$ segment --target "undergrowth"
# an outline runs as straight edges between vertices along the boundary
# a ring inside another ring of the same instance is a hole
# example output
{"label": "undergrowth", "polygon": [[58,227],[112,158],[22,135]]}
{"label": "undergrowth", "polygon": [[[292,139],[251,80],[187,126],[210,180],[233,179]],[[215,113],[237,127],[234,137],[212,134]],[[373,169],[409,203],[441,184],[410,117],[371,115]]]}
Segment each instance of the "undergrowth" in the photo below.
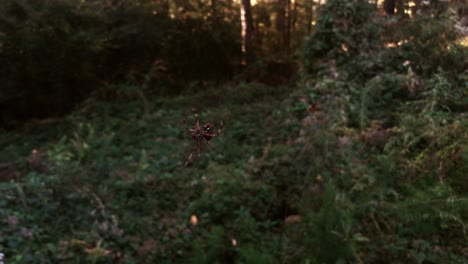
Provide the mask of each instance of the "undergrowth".
{"label": "undergrowth", "polygon": [[[105,88],[112,98],[92,97],[64,119],[32,121],[21,129],[1,132],[0,143],[0,250],[8,262],[135,263],[467,263],[468,257],[467,226],[468,222],[467,169],[466,71],[462,59],[453,64],[454,54],[466,54],[466,48],[454,45],[450,49],[446,46],[452,39],[405,43],[397,47],[385,46],[383,41],[390,39],[395,43],[408,38],[405,34],[417,28],[428,34],[443,28],[449,21],[442,18],[423,29],[412,23],[393,34],[379,32],[379,26],[362,28],[346,37],[346,29],[362,23],[390,23],[374,16],[353,18],[370,10],[365,1],[351,1],[362,5],[355,9],[345,1],[327,1],[315,34],[303,49],[304,77],[298,87],[269,87],[254,83],[208,88],[195,85],[185,95],[159,98],[143,87],[125,84]],[[222,135],[210,141],[215,150],[204,149],[201,158],[183,167],[195,144],[183,135],[183,119],[192,120],[191,107],[198,108],[201,122],[224,123]],[[434,56],[432,61],[418,54],[421,45]],[[340,21],[339,30],[330,31],[330,19]],[[343,45],[327,46],[330,42],[343,41]],[[372,40],[360,47],[359,42],[368,38]]]}
{"label": "undergrowth", "polygon": [[[0,252],[7,255],[9,263],[32,262],[94,262],[103,263],[119,261],[127,263],[153,262],[164,263],[313,263],[394,261],[417,262],[466,262],[467,197],[464,186],[466,122],[455,115],[436,111],[430,106],[435,99],[431,93],[414,102],[419,110],[400,117],[399,123],[387,128],[377,121],[361,129],[347,126],[349,120],[342,108],[347,101],[341,94],[326,95],[320,85],[341,85],[325,81],[314,86],[306,97],[301,89],[243,84],[176,97],[153,100],[146,112],[139,96],[130,94],[109,103],[92,98],[66,118],[50,124],[31,124],[18,131],[2,133],[1,216],[3,220],[0,238]],[[184,163],[194,144],[183,136],[183,118],[191,119],[190,107],[198,107],[201,121],[224,122],[225,126],[222,136],[212,141],[215,150],[204,149],[202,157],[185,168]],[[439,75],[433,81],[436,86],[444,85]],[[319,106],[310,100],[320,98]]]}

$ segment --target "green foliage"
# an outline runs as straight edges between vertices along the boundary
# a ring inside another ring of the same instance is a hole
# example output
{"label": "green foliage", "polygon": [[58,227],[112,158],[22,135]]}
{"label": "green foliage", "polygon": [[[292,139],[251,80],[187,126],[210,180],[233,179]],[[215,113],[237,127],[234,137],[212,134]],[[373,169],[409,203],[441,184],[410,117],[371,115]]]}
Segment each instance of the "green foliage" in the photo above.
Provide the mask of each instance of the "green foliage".
{"label": "green foliage", "polygon": [[[255,83],[205,87],[206,83],[193,84],[182,95],[167,97],[153,89],[166,89],[162,76],[169,65],[159,61],[147,72],[120,65],[118,71],[135,70],[127,80],[106,87],[84,102],[71,114],[64,118],[41,123],[32,122],[20,129],[0,132],[0,249],[8,263],[40,262],[109,263],[466,263],[468,212],[466,181],[467,164],[466,73],[461,66],[465,59],[447,56],[452,50],[466,52],[465,48],[456,44],[456,38],[416,40],[395,46],[383,44],[401,41],[398,32],[377,34],[385,21],[375,20],[364,1],[328,1],[323,10],[317,30],[333,26],[327,19],[339,19],[335,32],[346,35],[351,25],[367,25],[343,37],[316,33],[317,41],[340,40],[339,45],[328,43],[330,49],[308,49],[320,59],[303,55],[304,65],[311,65],[300,88],[285,86],[271,87]],[[198,108],[201,122],[225,123],[221,136],[209,141],[214,149],[204,148],[200,160],[194,159],[184,168],[187,157],[194,147],[194,142],[186,138],[183,119],[194,121],[190,111],[192,107]],[[212,47],[213,42],[207,36],[214,19],[193,31],[194,39],[207,38],[199,47]],[[451,24],[441,19],[423,29],[417,25],[406,24],[423,36],[433,25],[437,33]],[[139,51],[127,51],[137,57],[144,56],[148,41],[138,39]],[[139,4],[131,8],[136,14],[155,3],[151,1],[134,1]],[[126,41],[108,40],[116,50],[131,47]],[[175,15],[198,21],[191,8],[187,14],[183,9]],[[132,34],[124,27],[118,27],[119,34],[129,38]],[[134,58],[129,55],[125,63],[134,64]],[[141,16],[141,26],[151,16]],[[356,42],[373,43],[361,48]],[[180,31],[189,29],[177,21]],[[419,48],[431,54],[417,55]],[[440,66],[429,58],[441,61]],[[186,50],[172,56],[182,56]]]}
{"label": "green foliage", "polygon": [[[251,84],[206,91],[170,99],[154,100],[145,115],[139,97],[124,97],[128,104],[122,109],[122,102],[107,103],[96,99],[88,100],[81,111],[67,117],[58,138],[53,136],[57,132],[45,130],[51,139],[35,146],[45,154],[34,161],[20,145],[9,145],[8,151],[23,161],[8,166],[19,176],[0,183],[1,214],[5,228],[0,231],[0,250],[13,263],[30,260],[39,261],[105,262],[118,261],[126,262],[203,263],[224,263],[229,260],[236,263],[349,262],[401,261],[464,262],[463,247],[466,241],[466,200],[461,169],[467,161],[463,151],[466,124],[456,116],[447,114],[442,106],[452,101],[455,97],[445,97],[443,91],[449,87],[441,74],[427,83],[438,92],[422,93],[410,108],[415,111],[403,116],[397,114],[394,128],[387,130],[375,123],[360,130],[347,126],[346,117],[339,109],[347,102],[345,94],[337,94],[329,87],[344,88],[344,83],[325,78],[320,85],[311,86],[308,95],[328,108],[311,111],[309,98],[298,95],[308,90],[295,91],[287,97],[289,90]],[[204,150],[201,160],[183,168],[187,153],[193,148],[193,144],[181,136],[182,120],[191,112],[174,109],[174,104],[193,106],[201,102],[207,102],[199,114],[202,121],[224,120],[225,128],[221,137],[210,141],[216,150]],[[299,215],[299,223],[287,224],[286,218]]]}
{"label": "green foliage", "polygon": [[443,15],[436,18],[424,15],[420,15],[413,19],[407,19],[396,22],[389,22],[385,25],[386,29],[386,34],[382,37],[387,41],[391,41],[398,45],[396,48],[400,55],[399,57],[404,60],[409,61],[413,70],[422,77],[429,78],[434,74],[441,69],[444,71],[454,73],[450,78],[454,78],[466,69],[466,61],[458,59],[467,56],[467,48],[456,44],[460,34],[456,31],[454,25],[457,19]]}
{"label": "green foliage", "polygon": [[324,190],[323,202],[318,213],[311,212],[307,217],[306,222],[304,243],[307,248],[308,254],[303,258],[309,259],[316,263],[335,263],[344,262],[355,259],[355,251],[352,231],[353,227],[353,222],[352,215],[344,208],[340,205],[339,196],[331,183],[327,183]]}
{"label": "green foliage", "polygon": [[[315,244],[330,242],[333,252],[321,251],[324,255],[315,254],[307,259],[318,263],[352,259],[359,262],[449,262],[461,263],[467,259],[463,254],[466,241],[466,190],[460,187],[460,181],[467,178],[459,173],[465,170],[466,128],[466,77],[464,55],[468,49],[457,44],[458,36],[453,28],[451,19],[439,14],[438,20],[423,14],[412,19],[388,20],[367,16],[366,22],[374,35],[354,35],[342,21],[352,24],[352,20],[335,17],[331,7],[342,3],[341,10],[345,10],[342,1],[330,1],[321,11],[323,18],[335,18],[334,23],[339,26],[328,32],[342,32],[349,39],[356,38],[365,45],[353,50],[349,44],[340,39],[335,46],[328,45],[316,53],[318,43],[324,43],[327,35],[319,32],[327,24],[318,19],[317,30],[303,47],[302,58],[305,70],[309,74],[306,84],[307,93],[306,109],[311,109],[308,116],[320,124],[327,133],[316,131],[318,124],[313,125],[307,134],[315,149],[319,146],[317,136],[332,142],[334,164],[320,163],[315,174],[330,179],[336,186],[332,192],[330,188],[321,189],[321,182],[310,183],[323,198],[319,199],[309,195],[303,204],[312,206],[322,200],[320,211],[310,219],[321,236]],[[330,230],[340,233],[346,239],[336,240],[327,236]],[[330,191],[341,203],[327,204],[327,195]],[[317,110],[313,104],[322,106],[323,110]],[[345,43],[347,49],[342,48],[339,43]],[[353,219],[362,219],[358,225]],[[300,231],[308,229],[305,225]]]}
{"label": "green foliage", "polygon": [[[261,240],[261,232],[270,226],[262,222],[268,222],[271,193],[275,191],[273,187],[259,185],[256,179],[251,179],[244,199],[238,199],[238,194],[244,192],[242,160],[229,165],[226,160],[237,159],[247,152],[256,155],[257,149],[241,144],[242,139],[235,136],[235,128],[246,122],[248,127],[261,121],[246,113],[269,114],[269,103],[280,101],[289,90],[263,87],[258,91],[256,85],[247,85],[241,88],[245,93],[239,95],[237,87],[227,87],[222,91],[210,91],[178,98],[180,105],[197,105],[201,98],[221,98],[228,93],[230,97],[238,96],[238,101],[226,101],[227,105],[238,106],[248,98],[253,103],[250,108],[236,107],[230,111],[214,112],[207,105],[200,111],[202,120],[221,120],[221,114],[228,129],[221,135],[226,142],[215,140],[209,142],[216,147],[216,151],[204,150],[202,159],[186,169],[181,168],[194,144],[180,135],[183,128],[182,120],[190,114],[189,108],[183,113],[173,108],[174,101],[158,100],[150,105],[145,116],[138,96],[124,97],[128,105],[122,109],[122,102],[107,103],[96,99],[88,100],[79,111],[67,117],[58,131],[37,129],[49,135],[49,140],[42,142],[33,138],[26,145],[40,149],[36,158],[26,157],[31,149],[10,143],[17,137],[6,132],[2,146],[7,146],[10,156],[2,155],[2,162],[17,157],[20,162],[8,163],[8,168],[20,174],[10,182],[0,174],[2,206],[0,210],[3,219],[24,216],[15,224],[2,223],[9,227],[1,230],[0,250],[9,262],[21,262],[20,258],[38,261],[108,262],[115,258],[125,262],[163,260],[168,263],[178,263],[185,260],[209,259],[215,261],[226,259],[226,253],[240,255],[232,244],[233,237],[246,248],[242,258],[247,261],[257,257],[250,244]],[[258,223],[255,219],[247,220],[239,210],[249,209],[264,220]],[[266,246],[260,250],[258,258],[268,261],[271,257]],[[199,224],[193,228],[188,221],[192,213],[198,216]],[[262,141],[264,134],[253,133],[249,136],[257,142]],[[232,219],[225,230],[211,227],[215,225],[223,226],[227,218]],[[211,171],[209,177],[203,177],[203,170]],[[21,234],[31,229],[32,237]],[[256,207],[265,207],[261,212],[257,212]],[[235,149],[237,144],[239,153],[232,153]],[[250,232],[256,233],[253,241]],[[40,221],[39,229],[33,229]],[[281,125],[270,122],[269,126]],[[55,133],[63,137],[54,137]]]}
{"label": "green foliage", "polygon": [[304,44],[301,56],[304,69],[306,73],[314,73],[323,62],[329,59],[334,59],[338,64],[351,59],[357,55],[363,50],[373,49],[380,44],[377,37],[380,31],[378,26],[371,23],[375,13],[371,5],[368,1],[362,0],[344,1],[346,0],[333,0],[327,2],[320,10],[320,15],[317,20],[317,25],[313,34]]}

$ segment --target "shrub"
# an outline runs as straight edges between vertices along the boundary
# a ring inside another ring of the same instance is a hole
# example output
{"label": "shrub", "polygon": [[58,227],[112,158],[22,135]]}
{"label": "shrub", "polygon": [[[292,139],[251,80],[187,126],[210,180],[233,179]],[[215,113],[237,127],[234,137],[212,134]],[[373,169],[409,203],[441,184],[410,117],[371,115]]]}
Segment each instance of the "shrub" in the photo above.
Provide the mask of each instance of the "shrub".
{"label": "shrub", "polygon": [[315,30],[308,40],[304,42],[301,56],[305,73],[316,73],[322,63],[328,60],[335,60],[339,64],[351,60],[362,51],[374,49],[379,43],[378,35],[379,31],[379,27],[372,23],[375,13],[369,1],[361,0],[346,1],[344,0],[329,1],[320,9],[320,13]]}

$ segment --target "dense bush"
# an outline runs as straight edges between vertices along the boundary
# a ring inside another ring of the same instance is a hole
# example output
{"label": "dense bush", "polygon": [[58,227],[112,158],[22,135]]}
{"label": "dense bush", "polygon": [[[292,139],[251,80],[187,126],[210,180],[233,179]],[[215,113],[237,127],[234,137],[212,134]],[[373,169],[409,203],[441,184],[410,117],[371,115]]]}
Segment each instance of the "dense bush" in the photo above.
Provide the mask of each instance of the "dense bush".
{"label": "dense bush", "polygon": [[320,15],[317,19],[317,25],[313,34],[305,43],[301,52],[303,65],[305,73],[311,73],[316,71],[318,67],[328,60],[334,60],[339,64],[355,58],[359,54],[364,50],[368,51],[380,46],[380,41],[378,37],[380,31],[379,26],[372,22],[377,15],[371,4],[364,0],[354,0],[352,1],[328,1],[320,10]]}
{"label": "dense bush", "polygon": [[449,103],[455,108],[465,104],[461,99],[462,90],[467,86],[463,78],[468,61],[466,59],[467,48],[458,44],[459,35],[454,27],[454,18],[440,13],[435,20],[432,13],[424,13],[413,18],[382,18],[375,15],[366,1],[329,1],[321,10],[321,15],[317,22],[317,29],[305,43],[301,53],[304,72],[310,75],[309,79],[322,78],[338,81],[342,84],[339,89],[350,97],[350,101],[346,108],[350,123],[356,126],[369,125],[371,120],[378,119],[389,125],[396,121],[396,113],[409,101],[416,100],[417,94],[429,88],[423,80],[441,72],[450,84],[452,91],[445,91],[456,100]]}
{"label": "dense bush", "polygon": [[[320,236],[314,247],[323,241],[332,243],[334,250],[326,255],[318,252],[312,256],[318,263],[353,259],[360,262],[448,262],[461,263],[467,259],[463,252],[467,237],[464,231],[467,223],[466,204],[466,190],[460,188],[461,172],[466,170],[465,140],[467,127],[466,116],[466,48],[457,44],[459,36],[453,29],[453,20],[441,13],[434,20],[432,12],[426,12],[414,18],[379,18],[365,12],[352,12],[367,3],[357,1],[354,9],[348,1],[328,1],[321,12],[316,31],[304,45],[302,56],[305,72],[309,74],[306,83],[311,117],[317,118],[316,105],[320,105],[334,121],[327,124],[325,120],[317,120],[330,130],[329,141],[336,151],[334,169],[322,166],[321,177],[328,173],[326,182],[335,188],[324,188],[322,208],[309,219],[313,235]],[[367,26],[360,26],[358,30],[370,29],[371,33],[355,34],[357,30],[348,30],[358,24],[354,18],[362,16]],[[316,141],[316,125],[310,127],[309,140]],[[334,5],[350,12],[349,16],[334,10]],[[338,23],[324,23],[331,17],[337,19]],[[329,192],[334,193],[334,201],[330,203],[328,198]],[[337,45],[329,44],[328,39],[334,39]],[[333,222],[338,215],[339,223]],[[307,225],[300,230],[309,230]],[[351,43],[364,43],[357,46]],[[321,217],[326,217],[322,224]]]}
{"label": "dense bush", "polygon": [[[46,141],[37,127],[25,132],[31,139],[21,143],[16,133],[4,133],[0,140],[2,159],[20,157],[0,169],[0,212],[5,228],[0,230],[0,250],[12,264],[25,261],[120,262],[209,263],[222,262],[248,263],[347,262],[415,262],[419,261],[463,263],[467,212],[465,177],[467,158],[463,152],[466,123],[458,116],[447,113],[441,105],[446,84],[442,74],[427,82],[431,88],[408,107],[414,111],[397,116],[394,127],[386,128],[377,120],[361,129],[350,127],[343,107],[350,102],[339,80],[322,79],[312,87],[291,92],[291,88],[271,87],[251,84],[199,92],[169,99],[161,97],[150,104],[146,116],[138,98],[127,98],[123,101],[105,102],[98,99],[88,100],[83,110],[67,117],[58,139],[51,130]],[[183,164],[194,144],[181,135],[182,121],[190,112],[173,106],[202,104],[204,111],[200,111],[201,121],[224,120],[225,128],[220,138],[209,142],[217,149],[204,151],[201,159],[184,168]],[[39,148],[24,159],[25,145]],[[431,93],[433,87],[439,92]]]}

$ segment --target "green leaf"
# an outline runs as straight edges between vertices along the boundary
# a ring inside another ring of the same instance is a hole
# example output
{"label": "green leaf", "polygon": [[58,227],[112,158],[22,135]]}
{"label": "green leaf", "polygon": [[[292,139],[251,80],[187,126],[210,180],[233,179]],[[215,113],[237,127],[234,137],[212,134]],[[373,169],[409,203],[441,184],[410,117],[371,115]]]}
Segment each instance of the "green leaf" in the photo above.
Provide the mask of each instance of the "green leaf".
{"label": "green leaf", "polygon": [[355,235],[354,233],[353,239],[354,241],[366,243],[371,241],[366,237],[364,236],[360,233],[356,233]]}

